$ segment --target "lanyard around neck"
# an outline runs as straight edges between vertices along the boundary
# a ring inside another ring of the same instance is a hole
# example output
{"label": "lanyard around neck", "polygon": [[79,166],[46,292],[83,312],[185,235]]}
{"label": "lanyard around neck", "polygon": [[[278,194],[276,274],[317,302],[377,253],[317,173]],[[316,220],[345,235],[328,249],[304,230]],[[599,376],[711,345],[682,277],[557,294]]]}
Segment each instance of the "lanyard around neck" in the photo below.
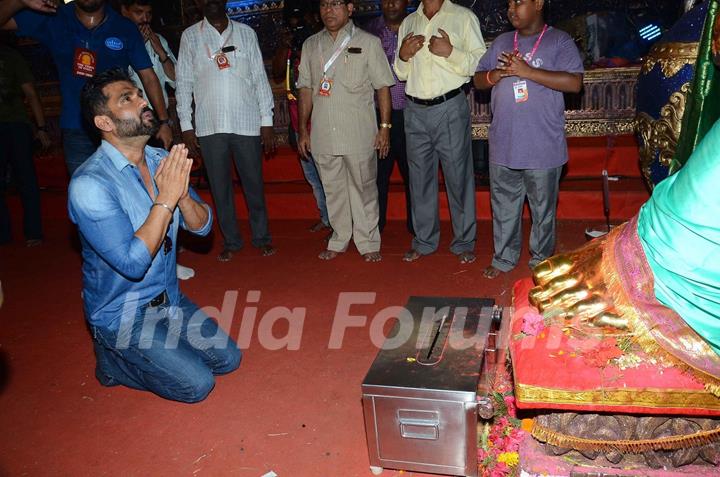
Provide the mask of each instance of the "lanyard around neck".
{"label": "lanyard around neck", "polygon": [[324,64],[323,69],[323,77],[325,77],[329,69],[339,56],[344,48],[346,47],[354,35],[356,30],[354,23],[350,33],[335,50],[333,54],[328,61]]}
{"label": "lanyard around neck", "polygon": [[[529,61],[533,58],[548,28],[548,24],[545,24],[539,36],[534,45],[529,57],[528,56],[527,61]],[[519,53],[518,31],[516,29],[514,36],[514,44],[513,42],[514,51]]]}
{"label": "lanyard around neck", "polygon": [[[233,21],[229,19],[228,21],[230,29],[230,31],[226,39],[220,48],[213,54],[211,52],[209,46],[205,42],[205,47],[207,54],[208,58],[213,59],[221,52],[223,48],[227,46],[228,43],[232,37],[234,29]],[[200,28],[202,34],[206,20],[202,21]],[[222,33],[218,32],[220,35],[222,40]]]}

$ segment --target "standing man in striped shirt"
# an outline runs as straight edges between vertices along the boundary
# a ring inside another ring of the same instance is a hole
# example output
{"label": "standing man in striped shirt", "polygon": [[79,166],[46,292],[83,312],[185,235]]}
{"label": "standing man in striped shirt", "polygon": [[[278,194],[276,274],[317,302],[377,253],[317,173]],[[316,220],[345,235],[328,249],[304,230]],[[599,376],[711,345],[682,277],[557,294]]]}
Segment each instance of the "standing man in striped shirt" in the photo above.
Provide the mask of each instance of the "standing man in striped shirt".
{"label": "standing man in striped shirt", "polygon": [[[177,110],[184,141],[193,155],[201,148],[220,227],[224,238],[224,247],[217,260],[228,261],[244,246],[240,235],[235,210],[230,159],[231,153],[241,181],[248,208],[253,244],[265,256],[273,255],[276,251],[271,243],[264,194],[262,171],[263,147],[266,154],[272,154],[275,150],[273,131],[273,96],[266,74],[256,34],[250,27],[229,19],[225,12],[226,0],[200,0],[204,19],[186,29],[182,34],[177,67]],[[194,99],[195,105],[194,128],[192,118],[192,103]]]}

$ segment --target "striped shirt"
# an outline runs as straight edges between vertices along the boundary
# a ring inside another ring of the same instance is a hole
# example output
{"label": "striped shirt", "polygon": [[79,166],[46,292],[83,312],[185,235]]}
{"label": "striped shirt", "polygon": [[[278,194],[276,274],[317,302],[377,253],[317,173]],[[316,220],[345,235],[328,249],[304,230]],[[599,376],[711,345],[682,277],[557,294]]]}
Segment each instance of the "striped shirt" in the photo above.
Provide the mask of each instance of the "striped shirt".
{"label": "striped shirt", "polygon": [[[298,89],[305,88],[312,90],[311,145],[313,154],[338,155],[372,152],[377,131],[377,124],[374,103],[374,91],[394,85],[394,79],[379,38],[354,26],[351,20],[338,33],[336,39],[325,29],[307,39],[303,45],[297,85]],[[323,65],[332,56],[334,51],[354,29],[352,38],[326,73],[332,84],[330,96],[320,96],[319,90],[323,74]]]}
{"label": "striped shirt", "polygon": [[[265,70],[256,34],[249,26],[230,20],[222,35],[204,19],[185,30],[182,35],[176,72],[176,94],[178,115],[182,131],[193,129],[192,118],[192,101],[195,100],[195,133],[199,137],[222,133],[250,136],[260,136],[260,126],[273,126],[273,95]],[[233,51],[225,53],[229,66],[221,69],[215,60],[222,47],[234,47]]]}
{"label": "striped shirt", "polygon": [[[168,97],[166,85],[174,89],[176,86],[175,81],[170,79],[164,71],[163,64],[160,60],[160,56],[156,53],[150,41],[145,41],[145,47],[152,63],[152,67],[160,83],[166,107],[168,106]],[[165,38],[161,35],[156,33],[163,48],[167,56],[172,63],[176,65],[177,61]],[[130,77],[137,87],[142,91],[145,98],[149,98],[144,90],[144,86],[140,78],[134,69],[130,66],[129,71]]]}

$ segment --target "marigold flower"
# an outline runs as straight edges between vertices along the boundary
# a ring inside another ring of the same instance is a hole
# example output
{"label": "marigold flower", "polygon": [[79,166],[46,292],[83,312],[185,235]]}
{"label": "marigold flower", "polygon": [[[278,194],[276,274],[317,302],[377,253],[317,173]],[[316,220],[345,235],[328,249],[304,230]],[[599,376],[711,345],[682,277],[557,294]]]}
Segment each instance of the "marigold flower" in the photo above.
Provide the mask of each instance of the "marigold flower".
{"label": "marigold flower", "polygon": [[527,432],[531,432],[534,425],[534,421],[533,419],[529,419],[525,418],[527,419],[522,419],[521,424],[521,429]]}
{"label": "marigold flower", "polygon": [[498,455],[497,461],[507,465],[511,467],[517,466],[519,462],[519,454],[516,452],[506,452]]}

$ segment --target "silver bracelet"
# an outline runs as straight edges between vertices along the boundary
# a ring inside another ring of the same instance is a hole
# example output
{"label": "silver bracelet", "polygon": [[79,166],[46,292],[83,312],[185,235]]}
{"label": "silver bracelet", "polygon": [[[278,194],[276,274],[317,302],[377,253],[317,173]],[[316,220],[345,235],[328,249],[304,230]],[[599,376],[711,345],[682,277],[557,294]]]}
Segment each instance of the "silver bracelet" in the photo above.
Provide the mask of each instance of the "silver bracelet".
{"label": "silver bracelet", "polygon": [[167,204],[158,202],[154,202],[152,205],[152,207],[159,206],[163,207],[172,215],[173,215],[173,211]]}

